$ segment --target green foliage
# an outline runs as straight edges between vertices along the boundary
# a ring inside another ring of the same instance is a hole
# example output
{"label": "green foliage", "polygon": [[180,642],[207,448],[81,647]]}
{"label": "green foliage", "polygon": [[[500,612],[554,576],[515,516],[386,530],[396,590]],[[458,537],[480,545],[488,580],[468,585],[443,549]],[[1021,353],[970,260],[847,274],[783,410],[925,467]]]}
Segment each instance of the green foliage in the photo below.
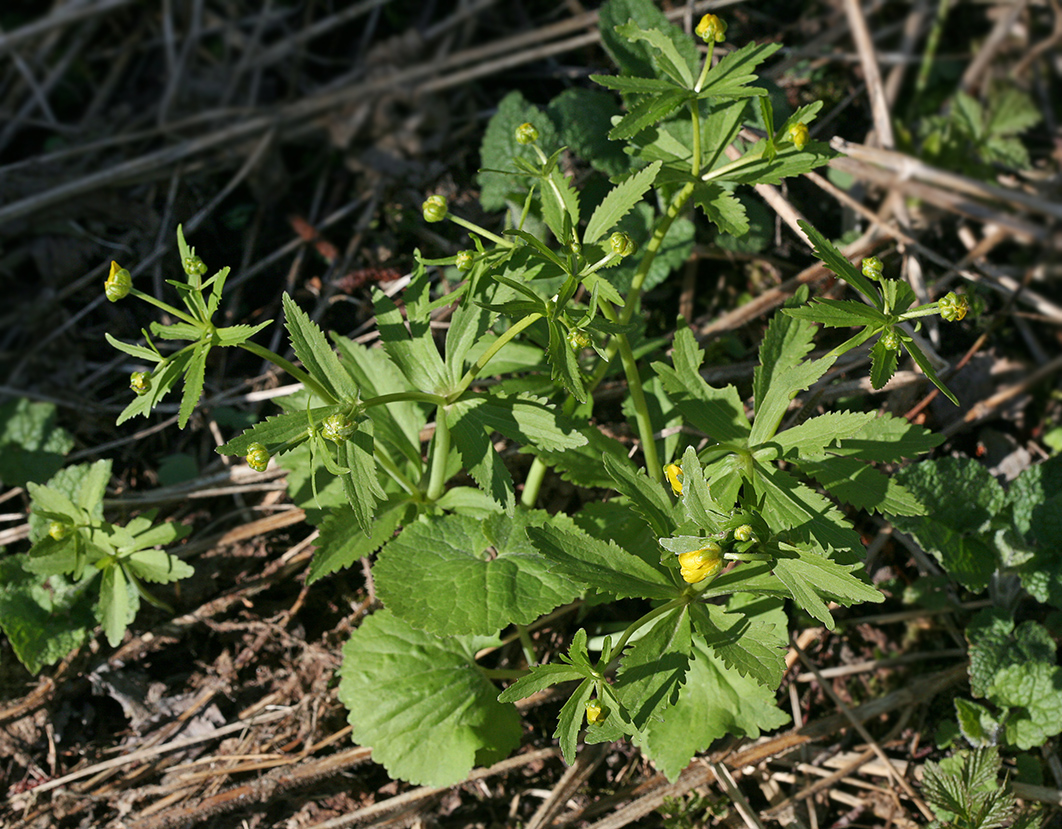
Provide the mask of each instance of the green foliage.
{"label": "green foliage", "polygon": [[1037,812],[1027,811],[1019,812],[1014,796],[1006,782],[1000,784],[998,778],[1002,763],[996,748],[982,748],[971,751],[962,751],[938,764],[931,762],[924,764],[922,787],[927,801],[933,808],[937,819],[929,825],[934,829],[994,829],[1005,826],[1033,829],[1040,826],[1042,818]]}
{"label": "green foliage", "polygon": [[191,576],[194,568],[158,547],[176,542],[190,531],[177,523],[152,524],[156,511],[148,511],[120,527],[103,519],[102,502],[111,467],[110,461],[66,467],[45,484],[28,483],[31,500],[31,538],[34,542],[28,553],[3,560],[4,577],[0,591],[0,624],[19,658],[32,673],[57,661],[84,641],[96,621],[101,625],[110,645],[117,646],[139,609],[140,599],[165,607],[144,588],[143,582],[166,583]]}
{"label": "green foliage", "polygon": [[[833,627],[829,605],[883,600],[861,575],[862,542],[839,504],[890,514],[924,515],[917,493],[875,468],[928,452],[940,439],[901,419],[859,412],[828,412],[782,428],[794,398],[821,380],[837,356],[809,359],[815,328],[804,289],[766,329],[754,378],[751,417],[736,386],[711,387],[699,373],[705,356],[688,329],[677,330],[669,357],[660,351],[667,340],[647,341],[639,308],[642,294],[686,261],[697,227],[685,214],[694,207],[723,234],[742,235],[750,226],[739,188],[782,180],[825,164],[832,151],[807,136],[820,105],[803,106],[779,124],[755,70],[780,46],[747,43],[716,61],[665,20],[650,0],[614,0],[601,9],[602,37],[623,73],[596,78],[608,92],[568,91],[542,111],[513,92],[502,101],[483,138],[482,206],[507,211],[506,229],[496,234],[457,215],[439,194],[426,199],[425,219],[471,234],[474,250],[461,252],[462,282],[450,293],[432,296],[431,268],[457,264],[457,256],[429,261],[419,254],[400,302],[377,291],[372,296],[381,347],[371,349],[323,332],[289,295],[283,298],[285,325],[301,368],[251,341],[257,327],[212,328],[225,271],[202,283],[204,268],[179,237],[189,281],[175,285],[190,314],[166,308],[183,322],[151,330],[158,338],[191,340],[184,349],[164,358],[145,333],[147,345],[115,345],[157,368],[123,417],[146,412],[185,374],[182,426],[198,397],[208,348],[236,346],[272,361],[304,385],[281,411],[228,440],[218,451],[287,466],[291,496],[321,529],[310,582],[375,555],[372,575],[385,608],[362,623],[345,646],[339,686],[357,741],[368,744],[391,775],[426,785],[448,785],[514,749],[521,733],[514,701],[564,683],[556,736],[569,762],[580,741],[634,740],[672,780],[708,744],[728,734],[755,737],[787,720],[772,701],[784,669],[785,601]],[[541,665],[529,632],[561,604],[611,602],[624,628],[591,654],[586,628],[574,632],[566,655]],[[815,244],[828,265],[878,301],[858,323],[881,333],[916,313],[901,285],[888,283],[878,290],[820,236]],[[630,393],[622,408],[639,434],[640,456],[596,428],[593,392],[609,372],[622,372]],[[533,509],[548,470],[582,487],[608,489],[609,497],[564,516]],[[121,591],[151,563],[114,550],[101,606],[109,634],[126,618]],[[496,672],[483,666],[510,626],[521,640],[526,667]],[[563,140],[586,158],[591,178],[581,191],[565,173]],[[723,151],[754,118],[766,134],[731,161]],[[536,459],[522,481],[495,440]],[[433,331],[433,314],[446,307],[453,313],[444,339]],[[665,485],[662,469],[673,460],[675,486]],[[844,307],[834,319],[850,325],[856,313]],[[502,691],[494,681],[523,675]]]}
{"label": "green foliage", "polygon": [[56,411],[54,405],[47,403],[34,403],[22,397],[0,406],[0,481],[9,486],[23,486],[30,482],[42,482],[47,480],[59,470],[63,462],[63,456],[73,447],[73,438],[55,423]]}

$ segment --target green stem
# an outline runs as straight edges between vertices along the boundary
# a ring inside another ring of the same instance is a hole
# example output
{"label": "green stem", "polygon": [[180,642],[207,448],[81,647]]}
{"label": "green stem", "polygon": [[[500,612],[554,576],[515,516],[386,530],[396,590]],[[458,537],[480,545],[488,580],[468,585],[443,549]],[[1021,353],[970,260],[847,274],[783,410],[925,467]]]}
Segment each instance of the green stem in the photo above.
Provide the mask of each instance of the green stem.
{"label": "green stem", "polygon": [[699,101],[695,100],[689,103],[692,123],[692,149],[691,170],[694,178],[698,177],[700,172],[702,162],[701,153],[701,127],[699,115]]}
{"label": "green stem", "polygon": [[448,213],[447,216],[452,222],[492,241],[499,245],[510,248],[514,246],[514,242],[499,236],[474,223],[454,214]]}
{"label": "green stem", "polygon": [[494,680],[518,679],[528,675],[530,671],[526,669],[498,669],[480,668],[481,673],[489,679]]}
{"label": "green stem", "polygon": [[274,352],[251,341],[246,341],[239,344],[240,347],[257,356],[270,362],[285,371],[323,401],[328,404],[338,404],[337,400],[309,374]]}
{"label": "green stem", "polygon": [[538,498],[547,468],[546,464],[542,461],[540,457],[536,457],[533,462],[525,479],[523,492],[521,498],[521,504],[528,508],[533,508]]}
{"label": "green stem", "polygon": [[684,598],[678,597],[656,608],[630,624],[624,632],[619,641],[612,649],[613,656],[610,666],[618,663],[622,655],[622,651],[633,634],[640,628],[657,618],[670,612],[674,609],[686,603]]}
{"label": "green stem", "polygon": [[406,491],[411,495],[416,496],[419,492],[417,486],[410,481],[399,469],[390,455],[382,451],[379,441],[374,444],[374,457],[389,475]]}
{"label": "green stem", "polygon": [[714,39],[708,41],[708,47],[705,59],[702,65],[701,71],[697,81],[694,87],[694,91],[698,93],[702,90],[704,83],[711,68],[712,64],[715,43]]}
{"label": "green stem", "polygon": [[529,634],[526,625],[516,625],[525,659],[529,666],[534,665],[538,663],[538,658],[535,652],[534,646]]}
{"label": "green stem", "polygon": [[700,177],[702,181],[707,182],[718,178],[722,178],[728,176],[733,172],[760,160],[763,156],[767,146],[765,143],[764,147],[754,153],[749,153],[729,163],[711,170]]}
{"label": "green stem", "polygon": [[474,380],[489,361],[511,340],[522,331],[541,318],[543,314],[535,312],[525,317],[512,325],[495,340],[483,353],[476,362],[466,373],[459,382],[456,389],[446,398],[449,403],[455,402]]}
{"label": "green stem", "polygon": [[445,397],[428,392],[412,391],[403,391],[372,397],[362,401],[362,407],[366,409],[381,405],[406,401],[424,402],[436,405],[446,405],[448,401]]}
{"label": "green stem", "polygon": [[164,302],[149,294],[143,292],[135,288],[130,288],[129,295],[134,296],[185,322],[197,327],[202,328],[202,322]]}
{"label": "green stem", "polygon": [[446,415],[445,407],[440,405],[436,410],[435,430],[429,482],[426,498],[429,502],[433,502],[442,496],[446,480],[446,470],[450,447],[450,435]]}

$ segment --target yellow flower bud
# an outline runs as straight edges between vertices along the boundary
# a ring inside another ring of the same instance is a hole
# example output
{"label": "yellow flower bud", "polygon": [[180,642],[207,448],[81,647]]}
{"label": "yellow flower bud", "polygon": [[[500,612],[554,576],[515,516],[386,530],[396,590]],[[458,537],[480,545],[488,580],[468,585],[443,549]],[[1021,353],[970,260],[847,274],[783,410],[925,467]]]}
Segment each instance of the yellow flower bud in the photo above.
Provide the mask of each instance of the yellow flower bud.
{"label": "yellow flower bud", "polygon": [[586,702],[585,707],[587,721],[589,725],[596,725],[604,721],[608,715],[608,710],[598,699],[591,699]]}
{"label": "yellow flower bud", "polygon": [[474,265],[475,259],[475,255],[473,251],[466,250],[456,253],[455,267],[462,272],[471,270]]}
{"label": "yellow flower bud", "polygon": [[683,491],[683,472],[680,464],[672,463],[665,466],[664,471],[666,477],[671,486],[673,492],[676,496],[680,496]]}
{"label": "yellow flower bud", "polygon": [[748,542],[754,538],[754,532],[751,525],[745,524],[738,527],[734,530],[734,537],[737,541],[744,542]]}
{"label": "yellow flower bud", "polygon": [[725,33],[728,25],[719,17],[713,14],[705,14],[701,19],[695,29],[695,33],[706,42],[722,42],[725,38]]}
{"label": "yellow flower bud", "polygon": [[938,302],[938,306],[941,317],[946,321],[960,321],[967,315],[969,308],[969,302],[966,296],[956,294],[955,292],[950,292]]}
{"label": "yellow flower bud", "polygon": [[49,523],[48,534],[53,540],[59,541],[68,536],[72,527],[68,524],[57,520],[53,520]]}
{"label": "yellow flower bud", "polygon": [[130,292],[132,285],[132,281],[130,272],[118,265],[118,263],[112,260],[109,275],[105,282],[104,290],[106,298],[111,302],[115,302],[126,297]]}
{"label": "yellow flower bud", "polygon": [[798,150],[803,150],[809,139],[809,131],[807,126],[802,123],[795,123],[790,126],[787,131],[787,136],[789,139]]}
{"label": "yellow flower bud", "polygon": [[268,465],[270,458],[270,454],[264,445],[260,443],[252,443],[248,448],[248,452],[246,456],[246,460],[249,467],[256,472],[264,472]]}
{"label": "yellow flower bud", "polygon": [[871,256],[863,259],[861,265],[861,271],[864,276],[870,279],[881,280],[883,269],[883,264],[879,258],[875,256]]}
{"label": "yellow flower bud", "polygon": [[338,444],[341,443],[351,436],[357,430],[357,423],[350,418],[338,413],[334,413],[326,418],[322,423],[321,429],[321,433],[323,437]]}
{"label": "yellow flower bud", "polygon": [[683,553],[678,556],[681,576],[686,583],[695,584],[717,575],[722,568],[723,562],[720,545],[710,541],[705,547],[694,551]]}
{"label": "yellow flower bud", "polygon": [[637,249],[637,245],[626,232],[613,232],[609,239],[609,245],[611,252],[622,257],[626,257],[635,253]]}

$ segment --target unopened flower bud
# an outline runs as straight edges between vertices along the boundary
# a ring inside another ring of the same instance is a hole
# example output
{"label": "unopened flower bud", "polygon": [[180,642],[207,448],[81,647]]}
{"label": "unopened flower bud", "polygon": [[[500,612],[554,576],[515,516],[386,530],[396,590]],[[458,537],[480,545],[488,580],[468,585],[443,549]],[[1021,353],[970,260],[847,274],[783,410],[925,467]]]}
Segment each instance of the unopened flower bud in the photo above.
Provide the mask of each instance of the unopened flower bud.
{"label": "unopened flower bud", "polygon": [[48,534],[54,541],[59,541],[68,536],[72,528],[69,524],[57,520],[53,520],[49,523]]}
{"label": "unopened flower bud", "polygon": [[322,423],[321,429],[321,433],[324,438],[337,443],[341,443],[350,437],[357,430],[357,425],[354,420],[339,413],[334,413],[326,418]]}
{"label": "unopened flower bud", "polygon": [[677,496],[681,495],[683,491],[683,472],[680,464],[672,463],[665,466],[664,471],[666,477],[671,486],[673,493]]}
{"label": "unopened flower bud", "polygon": [[738,541],[743,542],[747,542],[754,539],[754,533],[751,525],[745,524],[738,527],[734,530],[734,538]]}
{"label": "unopened flower bud", "polygon": [[890,351],[898,351],[901,344],[900,338],[896,331],[890,328],[884,331],[881,336],[880,341],[883,347]]}
{"label": "unopened flower bud", "polygon": [[456,258],[455,265],[458,270],[463,272],[471,270],[474,265],[475,259],[474,252],[466,250],[457,253]]}
{"label": "unopened flower bud", "polygon": [[193,255],[183,259],[182,263],[184,271],[189,277],[196,276],[201,276],[205,275],[208,269],[204,261],[198,255]]}
{"label": "unopened flower bud", "polygon": [[802,123],[794,123],[787,129],[787,137],[798,150],[803,150],[809,139],[809,131],[807,125]]}
{"label": "unopened flower bud", "polygon": [[268,465],[270,458],[270,454],[264,445],[260,443],[252,443],[248,448],[248,452],[246,456],[246,460],[249,467],[256,472],[264,472]]}
{"label": "unopened flower bud", "polygon": [[608,716],[608,710],[598,699],[591,699],[586,702],[585,707],[587,723],[590,725],[596,725],[603,722]]}
{"label": "unopened flower bud", "polygon": [[883,264],[878,257],[872,256],[863,259],[861,265],[861,270],[863,275],[868,278],[881,281],[883,269]]}
{"label": "unopened flower bud", "polygon": [[609,245],[611,252],[621,257],[625,257],[634,253],[637,249],[637,245],[628,234],[621,232],[613,232],[609,238]]}
{"label": "unopened flower bud", "polygon": [[146,394],[151,389],[151,373],[143,371],[133,371],[130,376],[130,380],[129,384],[131,389],[139,396]]}
{"label": "unopened flower bud", "polygon": [[969,308],[969,303],[967,297],[963,295],[959,295],[953,292],[950,292],[940,300],[938,305],[941,317],[946,321],[950,322],[955,321],[960,321],[967,315]]}
{"label": "unopened flower bud", "polygon": [[679,555],[680,572],[684,581],[691,584],[695,584],[715,576],[722,569],[723,561],[720,546],[714,542],[709,542],[704,548]]}
{"label": "unopened flower bud", "polygon": [[575,328],[569,331],[566,338],[569,346],[573,351],[578,351],[587,347],[591,344],[591,338],[584,330]]}
{"label": "unopened flower bud", "polygon": [[701,19],[695,29],[695,33],[706,42],[722,42],[725,38],[725,34],[727,27],[727,23],[714,14],[705,14]]}
{"label": "unopened flower bud", "polygon": [[425,200],[422,206],[423,216],[426,222],[432,223],[442,221],[448,213],[448,205],[445,196],[436,194],[429,197]]}
{"label": "unopened flower bud", "polygon": [[129,271],[119,266],[117,262],[112,261],[109,275],[106,280],[104,288],[106,297],[110,302],[115,302],[126,297],[130,292],[132,285],[132,279]]}
{"label": "unopened flower bud", "polygon": [[536,143],[539,137],[539,133],[536,127],[528,121],[516,128],[515,135],[516,142],[521,145],[526,145]]}

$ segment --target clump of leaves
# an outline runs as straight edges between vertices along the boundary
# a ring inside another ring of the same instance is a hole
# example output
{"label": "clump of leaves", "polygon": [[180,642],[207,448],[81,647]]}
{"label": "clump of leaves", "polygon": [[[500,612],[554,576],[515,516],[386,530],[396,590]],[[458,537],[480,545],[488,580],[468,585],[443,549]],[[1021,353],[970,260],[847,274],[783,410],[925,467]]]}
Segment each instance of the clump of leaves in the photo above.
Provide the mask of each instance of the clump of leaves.
{"label": "clump of leaves", "polygon": [[1009,784],[998,780],[1002,763],[996,748],[981,748],[961,752],[938,763],[928,762],[924,765],[922,787],[928,803],[933,807],[937,819],[930,824],[931,829],[997,829],[1002,826],[1017,829],[1034,829],[1041,825],[1042,815],[1032,810],[1019,810]]}

